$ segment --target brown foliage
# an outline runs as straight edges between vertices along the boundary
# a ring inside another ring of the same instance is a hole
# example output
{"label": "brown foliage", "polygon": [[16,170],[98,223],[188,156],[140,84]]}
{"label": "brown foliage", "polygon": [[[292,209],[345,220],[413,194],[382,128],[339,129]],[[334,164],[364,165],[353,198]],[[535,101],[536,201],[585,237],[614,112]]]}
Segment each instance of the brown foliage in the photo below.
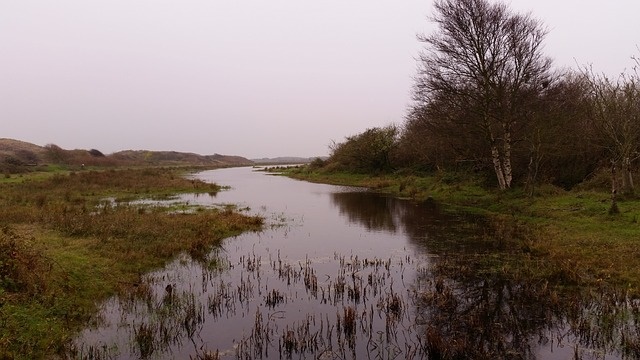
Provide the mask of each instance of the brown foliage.
{"label": "brown foliage", "polygon": [[0,287],[9,293],[27,296],[42,292],[46,287],[45,274],[51,267],[50,263],[36,247],[34,243],[34,239],[24,234],[21,234],[6,226],[0,230]]}

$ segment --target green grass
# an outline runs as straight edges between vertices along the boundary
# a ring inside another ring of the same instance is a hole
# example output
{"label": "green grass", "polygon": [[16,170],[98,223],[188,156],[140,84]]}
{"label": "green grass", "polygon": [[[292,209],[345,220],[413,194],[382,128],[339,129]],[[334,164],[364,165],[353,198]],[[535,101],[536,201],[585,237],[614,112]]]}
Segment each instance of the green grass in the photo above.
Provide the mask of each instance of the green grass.
{"label": "green grass", "polygon": [[36,170],[31,172],[27,172],[16,174],[5,174],[0,176],[0,184],[11,183],[21,183],[25,181],[38,181],[46,179],[56,175],[64,175],[69,173],[71,171],[59,166],[49,165],[44,167],[40,167]]}
{"label": "green grass", "polygon": [[133,207],[120,202],[104,202],[103,198],[130,199],[162,197],[181,192],[218,192],[219,186],[184,178],[182,169],[134,169],[129,170],[85,171],[65,175],[58,173],[45,177],[31,176],[20,182],[0,183],[0,358],[43,358],[58,354],[63,356],[73,335],[90,321],[99,302],[114,294],[132,291],[140,282],[141,275],[162,266],[182,252],[187,252],[195,259],[205,260],[209,250],[224,238],[244,231],[261,229],[263,219],[243,215],[230,209],[215,209],[201,208],[191,213],[175,214],[172,207]]}
{"label": "green grass", "polygon": [[[478,260],[495,271],[508,272],[510,276],[519,277],[525,276],[534,281],[553,281],[564,285],[617,287],[635,296],[640,296],[640,199],[633,197],[619,201],[620,214],[609,215],[610,194],[604,191],[586,190],[566,191],[547,185],[540,187],[535,197],[528,197],[520,187],[504,192],[483,186],[483,180],[463,174],[437,173],[429,176],[395,175],[370,176],[358,174],[317,172],[300,168],[284,171],[287,176],[308,181],[342,185],[361,186],[400,197],[421,201],[430,198],[437,200],[449,211],[460,211],[485,217],[492,226],[491,233],[499,242],[503,236],[513,251],[497,252],[494,257],[487,255]],[[505,229],[519,228],[518,232],[513,234]]]}

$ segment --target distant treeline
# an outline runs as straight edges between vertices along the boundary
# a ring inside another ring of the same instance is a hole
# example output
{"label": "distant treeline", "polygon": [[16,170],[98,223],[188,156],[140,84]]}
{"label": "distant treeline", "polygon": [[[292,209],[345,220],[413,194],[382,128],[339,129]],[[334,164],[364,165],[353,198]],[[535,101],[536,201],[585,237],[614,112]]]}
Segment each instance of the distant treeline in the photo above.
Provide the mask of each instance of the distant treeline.
{"label": "distant treeline", "polygon": [[485,0],[441,0],[435,2],[432,20],[438,28],[431,34],[418,36],[424,45],[413,89],[413,102],[402,125],[368,129],[331,146],[331,158],[313,163],[316,168],[367,173],[382,173],[408,169],[415,171],[463,170],[485,175],[490,184],[504,190],[516,186],[524,186],[531,190],[536,183],[544,182],[570,188],[606,170],[606,180],[615,192],[632,193],[634,188],[632,175],[639,155],[640,125],[640,62],[637,57],[630,57],[631,70],[616,77],[595,73],[590,66],[563,70],[552,69],[552,60],[542,53],[542,43],[547,31],[541,23],[530,15],[513,13],[506,5]]}

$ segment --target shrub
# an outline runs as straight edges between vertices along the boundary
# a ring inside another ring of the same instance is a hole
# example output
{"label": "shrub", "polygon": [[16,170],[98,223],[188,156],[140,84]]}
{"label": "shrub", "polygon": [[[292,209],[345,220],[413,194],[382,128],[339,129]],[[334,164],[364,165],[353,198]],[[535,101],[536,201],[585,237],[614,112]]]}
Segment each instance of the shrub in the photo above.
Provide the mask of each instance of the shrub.
{"label": "shrub", "polygon": [[105,157],[105,155],[103,153],[96,149],[92,149],[88,151],[89,154],[94,157]]}
{"label": "shrub", "polygon": [[398,132],[396,126],[390,126],[383,128],[371,128],[360,134],[348,137],[345,142],[332,145],[332,154],[328,162],[336,164],[337,168],[355,172],[368,173],[376,173],[389,172],[392,168],[390,156],[397,144],[397,138]]}
{"label": "shrub", "polygon": [[313,170],[321,168],[325,166],[326,164],[326,162],[322,159],[318,157],[317,156],[309,165],[309,169]]}
{"label": "shrub", "polygon": [[8,227],[4,227],[0,232],[0,288],[8,292],[21,292],[27,294],[33,294],[38,293],[44,289],[46,284],[44,277],[44,269],[50,268],[50,265],[41,252],[36,249],[32,240],[25,236],[21,236]]}

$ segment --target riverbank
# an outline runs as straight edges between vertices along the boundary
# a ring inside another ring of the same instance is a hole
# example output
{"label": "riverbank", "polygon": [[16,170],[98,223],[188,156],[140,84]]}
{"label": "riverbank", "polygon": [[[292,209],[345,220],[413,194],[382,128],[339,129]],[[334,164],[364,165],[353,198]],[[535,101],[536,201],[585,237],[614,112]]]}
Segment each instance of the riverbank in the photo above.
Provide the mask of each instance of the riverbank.
{"label": "riverbank", "polygon": [[482,258],[487,266],[494,266],[493,270],[507,273],[513,277],[525,277],[566,286],[597,287],[609,287],[624,291],[635,297],[640,296],[640,249],[637,243],[640,238],[640,201],[636,198],[623,199],[618,203],[620,214],[609,215],[610,193],[583,187],[569,192],[550,186],[541,187],[534,197],[528,197],[520,188],[504,192],[489,190],[480,180],[454,174],[438,174],[431,176],[405,176],[393,175],[373,176],[343,173],[314,172],[303,167],[288,169],[283,173],[289,177],[307,181],[340,185],[359,186],[400,197],[421,201],[430,198],[435,200],[451,211],[461,211],[477,214],[487,218],[491,226],[491,234],[498,246],[512,248],[508,259]]}
{"label": "riverbank", "polygon": [[179,205],[128,205],[132,201],[142,199],[166,199],[178,193],[215,193],[221,190],[220,186],[186,178],[184,169],[145,168],[96,171],[87,170],[34,176],[25,175],[18,179],[8,177],[0,181],[0,358],[49,358],[55,354],[64,354],[71,337],[91,320],[100,302],[115,294],[134,293],[141,284],[142,275],[165,264],[179,253],[187,252],[197,261],[212,262],[208,255],[210,249],[226,237],[261,228],[263,221],[260,217],[246,216],[231,208],[222,209]]}

